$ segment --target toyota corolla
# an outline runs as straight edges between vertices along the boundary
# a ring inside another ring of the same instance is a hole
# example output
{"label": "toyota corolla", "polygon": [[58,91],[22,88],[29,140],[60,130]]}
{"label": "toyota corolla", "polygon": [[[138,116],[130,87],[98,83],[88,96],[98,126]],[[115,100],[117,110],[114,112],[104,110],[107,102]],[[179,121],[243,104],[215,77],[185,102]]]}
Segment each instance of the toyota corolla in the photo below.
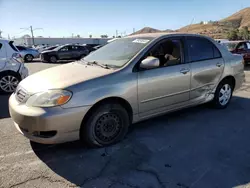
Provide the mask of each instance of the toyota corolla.
{"label": "toyota corolla", "polygon": [[162,114],[184,108],[210,102],[215,108],[222,109],[227,107],[234,91],[240,88],[245,78],[243,60],[241,56],[232,54],[226,49],[212,39],[201,35],[173,33],[169,34],[163,33],[154,33],[129,36],[114,41],[93,52],[79,61],[51,68],[32,75],[21,81],[16,90],[9,99],[9,108],[10,114],[18,131],[31,140],[39,143],[52,144],[59,143],[81,139],[93,146],[104,146],[116,143],[124,138],[131,124]]}

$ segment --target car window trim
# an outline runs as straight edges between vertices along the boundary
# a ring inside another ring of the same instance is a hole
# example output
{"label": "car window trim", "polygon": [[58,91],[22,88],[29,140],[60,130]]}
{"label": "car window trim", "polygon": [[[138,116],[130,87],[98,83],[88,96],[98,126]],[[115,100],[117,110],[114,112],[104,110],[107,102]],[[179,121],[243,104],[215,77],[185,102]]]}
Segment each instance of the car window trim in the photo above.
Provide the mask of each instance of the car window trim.
{"label": "car window trim", "polygon": [[163,67],[158,67],[150,69],[141,69],[140,66],[139,66],[142,60],[145,59],[147,53],[151,50],[157,45],[158,45],[164,41],[171,40],[179,40],[181,44],[181,50],[182,62],[179,64],[177,65],[185,64],[186,64],[186,54],[185,45],[184,36],[174,36],[170,37],[164,38],[156,42],[153,46],[148,49],[138,61],[135,65],[133,69],[132,70],[133,72],[137,72],[146,71],[157,69],[170,67],[174,66],[178,66],[176,65],[172,65]]}
{"label": "car window trim", "polygon": [[[187,49],[187,59],[188,59],[187,63],[194,63],[202,61],[205,61],[217,59],[221,59],[222,57],[222,55],[220,51],[216,45],[211,41],[210,40],[203,37],[197,36],[185,36],[185,40],[187,47],[186,45]],[[193,38],[197,39],[197,38],[201,39],[206,40],[210,43],[211,43],[213,52],[213,58],[209,58],[198,60],[192,61],[190,55],[190,51],[188,47],[188,39],[191,39],[189,38]],[[214,57],[214,48],[217,49],[220,55],[220,57]]]}

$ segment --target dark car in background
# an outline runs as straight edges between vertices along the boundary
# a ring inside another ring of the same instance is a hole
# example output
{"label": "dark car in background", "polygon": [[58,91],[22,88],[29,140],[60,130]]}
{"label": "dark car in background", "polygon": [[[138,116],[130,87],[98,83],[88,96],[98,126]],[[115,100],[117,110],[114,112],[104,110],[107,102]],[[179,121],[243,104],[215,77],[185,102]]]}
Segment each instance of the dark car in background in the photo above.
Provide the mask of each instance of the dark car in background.
{"label": "dark car in background", "polygon": [[229,41],[227,42],[223,42],[222,45],[226,46],[229,51],[234,54],[238,54],[243,55],[244,60],[245,64],[246,64],[250,63],[250,41]]}
{"label": "dark car in background", "polygon": [[48,62],[55,63],[59,60],[76,60],[80,59],[84,57],[90,53],[90,51],[86,46],[80,45],[71,45],[67,44],[69,45],[65,45],[59,46],[57,47],[52,50],[48,50],[41,52],[41,60],[44,62]]}

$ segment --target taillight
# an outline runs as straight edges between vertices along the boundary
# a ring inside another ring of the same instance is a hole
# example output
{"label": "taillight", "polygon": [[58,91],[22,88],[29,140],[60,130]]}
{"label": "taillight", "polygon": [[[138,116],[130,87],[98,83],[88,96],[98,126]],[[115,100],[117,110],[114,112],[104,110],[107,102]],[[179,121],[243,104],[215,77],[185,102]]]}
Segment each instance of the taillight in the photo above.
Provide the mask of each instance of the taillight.
{"label": "taillight", "polygon": [[19,53],[13,53],[12,56],[14,58],[22,58],[21,54]]}

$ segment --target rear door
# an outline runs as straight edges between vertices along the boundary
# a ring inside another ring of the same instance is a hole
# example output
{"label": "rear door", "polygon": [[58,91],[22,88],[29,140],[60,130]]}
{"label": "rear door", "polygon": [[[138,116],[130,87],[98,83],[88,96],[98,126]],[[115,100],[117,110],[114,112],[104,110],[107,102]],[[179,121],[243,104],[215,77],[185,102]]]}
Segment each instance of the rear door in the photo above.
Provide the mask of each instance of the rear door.
{"label": "rear door", "polygon": [[205,38],[201,37],[186,37],[187,46],[188,50],[190,67],[191,69],[191,81],[190,100],[194,99],[201,100],[207,97],[207,96],[215,87],[219,81],[221,77],[224,67],[224,61],[220,52],[216,46],[209,40]]}
{"label": "rear door", "polygon": [[73,52],[73,58],[75,59],[79,59],[82,55],[83,54],[85,49],[84,46],[72,46]]}

